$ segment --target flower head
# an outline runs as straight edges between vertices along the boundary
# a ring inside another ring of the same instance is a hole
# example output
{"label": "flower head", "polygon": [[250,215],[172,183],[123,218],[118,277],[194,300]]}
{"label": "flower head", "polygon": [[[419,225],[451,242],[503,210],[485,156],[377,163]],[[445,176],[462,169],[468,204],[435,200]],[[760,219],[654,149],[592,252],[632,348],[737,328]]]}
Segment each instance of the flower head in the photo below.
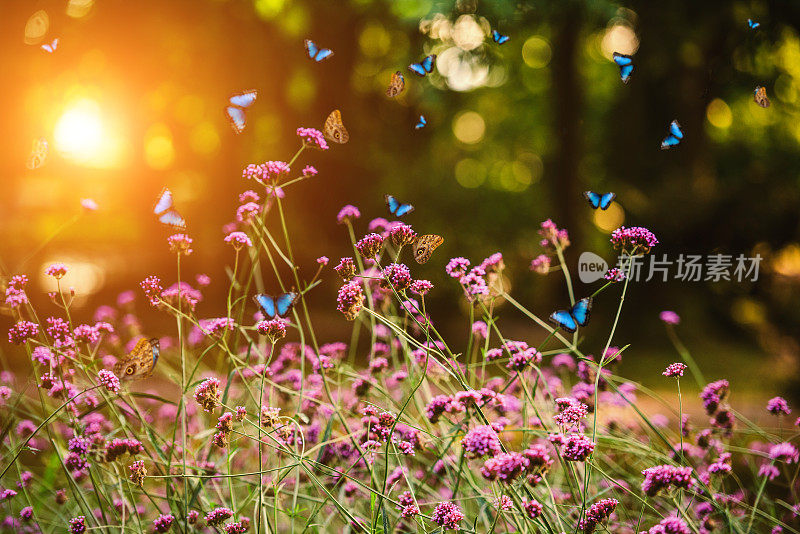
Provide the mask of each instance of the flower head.
{"label": "flower head", "polygon": [[155,276],[149,276],[143,280],[140,284],[151,305],[155,306],[159,304],[161,295],[163,288],[161,285],[161,280]]}
{"label": "flower head", "polygon": [[316,261],[321,267],[327,266],[330,260],[327,256],[321,256],[316,259]]}
{"label": "flower head", "polygon": [[610,268],[604,275],[604,279],[611,282],[621,282],[625,279],[625,275],[620,269],[616,268]]}
{"label": "flower head", "polygon": [[67,274],[68,270],[67,266],[62,263],[53,263],[45,270],[45,274],[53,277],[57,279],[61,279]]}
{"label": "flower head", "polygon": [[39,333],[39,325],[30,321],[20,320],[8,330],[8,339],[10,343],[17,344],[19,345],[24,343],[29,339],[35,338]]}
{"label": "flower head", "polygon": [[447,502],[441,502],[434,510],[431,516],[432,521],[446,530],[457,530],[460,523],[465,517],[462,511],[455,503]]}
{"label": "flower head", "polygon": [[669,365],[662,374],[667,377],[682,377],[687,367],[685,364],[676,362]]}
{"label": "flower head", "polygon": [[655,235],[649,230],[643,227],[628,227],[622,226],[612,232],[610,240],[613,247],[629,254],[645,254],[649,253],[651,249],[659,243]]}
{"label": "flower head", "polygon": [[239,231],[229,233],[224,239],[224,242],[232,245],[237,251],[244,247],[252,247],[252,242],[247,234],[243,232]]}
{"label": "flower head", "polygon": [[376,233],[371,233],[366,235],[355,244],[355,247],[361,255],[363,257],[367,259],[372,259],[378,254],[383,244],[383,237]]}
{"label": "flower head", "polygon": [[213,378],[208,378],[196,387],[194,394],[194,397],[197,403],[207,412],[212,412],[219,404],[221,383],[219,379]]}
{"label": "flower head", "polygon": [[417,233],[413,230],[411,226],[402,223],[392,226],[389,232],[390,238],[392,242],[396,247],[400,247],[411,244],[417,239]]}
{"label": "flower head", "polygon": [[446,267],[445,270],[448,275],[453,278],[459,278],[463,277],[466,273],[470,265],[470,261],[468,259],[461,257],[451,258]]}
{"label": "flower head", "polygon": [[270,320],[262,321],[256,324],[256,327],[259,333],[269,338],[272,344],[276,342],[276,341],[285,337],[288,323],[287,321],[281,318],[275,318]]}
{"label": "flower head", "polygon": [[187,234],[179,233],[180,234],[175,234],[168,237],[168,242],[170,249],[170,251],[178,254],[182,254],[186,256],[190,255],[193,251],[191,247],[193,240]]}
{"label": "flower head", "polygon": [[359,283],[351,281],[342,286],[338,292],[337,303],[337,310],[344,314],[348,320],[354,320],[363,306],[364,296],[363,291]]}
{"label": "flower head", "polygon": [[262,212],[262,207],[258,204],[254,202],[248,202],[243,204],[237,208],[236,217],[237,221],[244,224],[249,224]]}
{"label": "flower head", "polygon": [[659,316],[660,320],[666,324],[675,325],[680,324],[680,318],[678,314],[672,311],[667,310],[660,312]]}
{"label": "flower head", "polygon": [[408,288],[411,284],[412,280],[409,268],[403,264],[392,263],[386,267],[384,271],[385,281],[387,281],[398,291],[402,291]]}
{"label": "flower head", "polygon": [[433,285],[430,281],[426,280],[416,280],[411,283],[409,289],[411,292],[421,296],[423,296],[433,289]]}
{"label": "flower head", "polygon": [[548,274],[550,269],[551,263],[551,258],[545,254],[541,254],[532,260],[530,266],[530,270],[542,275]]}
{"label": "flower head", "polygon": [[334,269],[341,278],[346,282],[350,280],[355,276],[356,272],[356,267],[353,258],[347,257],[345,258],[341,258],[339,263]]}
{"label": "flower head", "polygon": [[310,165],[306,165],[303,169],[301,174],[305,177],[311,177],[315,176],[319,173],[318,172],[316,168]]}
{"label": "flower head", "polygon": [[302,139],[303,143],[309,146],[322,150],[327,150],[329,147],[323,134],[319,130],[312,128],[298,128],[296,132],[298,136]]}
{"label": "flower head", "polygon": [[119,393],[120,389],[120,381],[118,377],[111,371],[106,369],[101,369],[98,373],[98,380],[100,384],[108,391],[112,393]]}
{"label": "flower head", "polygon": [[774,415],[789,415],[791,411],[787,401],[783,398],[779,396],[776,396],[768,401],[766,408],[768,412]]}
{"label": "flower head", "polygon": [[357,207],[350,205],[346,205],[337,213],[337,220],[338,224],[343,224],[346,222],[351,222],[356,219],[360,218],[361,215],[359,210]]}

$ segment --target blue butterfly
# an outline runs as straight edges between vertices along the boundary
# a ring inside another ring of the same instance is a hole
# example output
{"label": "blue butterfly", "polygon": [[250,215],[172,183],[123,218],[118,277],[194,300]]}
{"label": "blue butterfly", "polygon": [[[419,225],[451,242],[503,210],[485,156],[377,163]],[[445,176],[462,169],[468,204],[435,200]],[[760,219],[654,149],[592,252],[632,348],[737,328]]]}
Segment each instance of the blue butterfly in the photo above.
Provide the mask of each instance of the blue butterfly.
{"label": "blue butterfly", "polygon": [[604,193],[598,193],[591,191],[585,191],[583,195],[594,209],[599,209],[606,210],[614,200],[616,195],[612,192]]}
{"label": "blue butterfly", "polygon": [[416,125],[415,124],[415,129],[420,129],[426,126],[427,125],[427,121],[423,115],[420,115],[419,119]]}
{"label": "blue butterfly", "polygon": [[672,148],[676,146],[680,143],[684,136],[684,135],[677,120],[673,120],[670,124],[668,136],[662,141],[661,145],[661,149],[664,150]]}
{"label": "blue butterfly", "polygon": [[153,209],[154,212],[158,217],[159,222],[177,229],[184,230],[186,227],[186,221],[174,207],[173,196],[171,192],[168,188],[164,188],[160,194]]}
{"label": "blue butterfly", "polygon": [[252,105],[257,97],[257,90],[250,90],[230,97],[229,101],[231,105],[225,108],[232,126],[237,134],[242,132],[246,125],[246,118],[245,109]]}
{"label": "blue butterfly", "polygon": [[578,327],[583,327],[588,323],[590,316],[592,301],[592,297],[587,297],[580,300],[569,310],[558,310],[551,314],[550,319],[556,326],[565,330],[571,333],[576,331]]}
{"label": "blue butterfly", "polygon": [[620,70],[620,75],[623,82],[627,84],[634,69],[633,61],[631,56],[618,53],[614,51],[613,56],[614,62],[619,66]]}
{"label": "blue butterfly", "polygon": [[432,54],[424,58],[421,62],[417,63],[413,63],[408,66],[408,69],[420,76],[423,77],[432,72],[435,65],[436,55]]}
{"label": "blue butterfly", "polygon": [[751,30],[755,30],[759,28],[761,24],[750,19],[748,19],[747,22],[748,26]]}
{"label": "blue butterfly", "polygon": [[275,297],[265,294],[256,294],[253,299],[263,311],[267,318],[286,317],[294,304],[298,299],[300,295],[295,292],[288,292]]}
{"label": "blue butterfly", "polygon": [[385,195],[386,204],[388,209],[391,214],[397,217],[401,217],[413,211],[414,210],[414,206],[410,204],[404,204],[399,201],[393,196],[389,194]]}
{"label": "blue butterfly", "polygon": [[307,38],[304,42],[305,48],[309,58],[317,62],[325,60],[333,55],[333,51],[329,49],[325,48],[319,48],[314,42]]}
{"label": "blue butterfly", "polygon": [[52,53],[56,51],[58,47],[59,42],[59,38],[55,38],[51,43],[47,43],[43,45],[41,45],[41,49],[42,49],[49,53]]}
{"label": "blue butterfly", "polygon": [[507,42],[510,38],[509,36],[500,34],[497,30],[492,30],[492,37],[493,41],[500,45],[501,45]]}

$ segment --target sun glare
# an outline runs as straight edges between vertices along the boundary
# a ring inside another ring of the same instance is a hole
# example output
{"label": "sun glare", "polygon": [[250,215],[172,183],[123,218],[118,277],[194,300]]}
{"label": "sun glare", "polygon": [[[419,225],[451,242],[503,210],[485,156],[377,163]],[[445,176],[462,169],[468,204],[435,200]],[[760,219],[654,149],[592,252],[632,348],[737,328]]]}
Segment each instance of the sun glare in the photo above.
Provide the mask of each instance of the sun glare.
{"label": "sun glare", "polygon": [[103,138],[103,123],[99,107],[93,100],[83,99],[68,107],[56,124],[54,135],[56,148],[67,158],[83,164],[89,164],[102,158]]}

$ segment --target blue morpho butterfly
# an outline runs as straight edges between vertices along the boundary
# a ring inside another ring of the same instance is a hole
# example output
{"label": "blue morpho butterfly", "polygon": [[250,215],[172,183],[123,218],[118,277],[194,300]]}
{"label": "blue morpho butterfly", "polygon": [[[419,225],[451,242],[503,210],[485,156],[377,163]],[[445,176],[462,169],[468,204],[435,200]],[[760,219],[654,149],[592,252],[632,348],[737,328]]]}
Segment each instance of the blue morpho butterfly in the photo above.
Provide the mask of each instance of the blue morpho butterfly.
{"label": "blue morpho butterfly", "polygon": [[177,229],[184,230],[186,227],[186,221],[174,207],[173,196],[171,192],[168,188],[164,188],[160,194],[153,209],[158,218],[159,222]]}
{"label": "blue morpho butterfly", "polygon": [[661,145],[661,149],[664,150],[672,148],[676,146],[680,143],[684,136],[684,135],[677,120],[673,120],[670,124],[668,136],[662,141]]}
{"label": "blue morpho butterfly", "polygon": [[325,60],[333,55],[333,51],[329,49],[325,48],[319,48],[314,42],[307,38],[304,42],[305,48],[309,58],[317,62]]}
{"label": "blue morpho butterfly", "polygon": [[57,50],[59,42],[59,38],[55,38],[51,43],[47,43],[43,45],[41,45],[41,49],[42,49],[49,53],[52,53]]}
{"label": "blue morpho butterfly", "polygon": [[492,38],[494,42],[501,45],[507,42],[510,38],[509,36],[500,34],[497,30],[492,30]]}
{"label": "blue morpho butterfly", "polygon": [[583,327],[588,323],[590,316],[592,301],[592,297],[587,297],[580,300],[569,310],[559,310],[552,313],[549,320],[554,323],[557,327],[561,328],[571,333],[576,331],[578,327]]}
{"label": "blue morpho butterfly", "polygon": [[598,193],[591,191],[586,191],[582,194],[594,209],[598,209],[606,210],[614,200],[616,195],[612,192],[604,193]]}
{"label": "blue morpho butterfly", "polygon": [[613,56],[614,62],[619,66],[620,70],[620,75],[623,82],[627,84],[634,69],[633,61],[631,56],[618,53],[614,51]]}
{"label": "blue morpho butterfly", "polygon": [[275,297],[265,294],[255,294],[254,300],[268,318],[286,317],[299,297],[299,293],[293,292],[287,292]]}
{"label": "blue morpho butterfly", "polygon": [[397,200],[394,196],[386,194],[385,197],[386,204],[388,209],[391,214],[397,217],[401,217],[413,211],[414,209],[413,205],[409,204],[404,204]]}
{"label": "blue morpho butterfly", "polygon": [[257,90],[249,90],[230,97],[229,101],[231,105],[225,108],[232,126],[237,134],[242,132],[246,125],[246,120],[245,109],[252,105],[257,97]]}
{"label": "blue morpho butterfly", "polygon": [[748,26],[751,30],[755,30],[759,28],[760,27],[760,23],[757,22],[752,20],[753,19],[748,19],[747,22]]}
{"label": "blue morpho butterfly", "polygon": [[420,115],[419,119],[416,125],[415,124],[415,129],[420,129],[426,126],[427,125],[427,121],[423,115]]}
{"label": "blue morpho butterfly", "polygon": [[420,76],[423,77],[432,72],[435,65],[436,55],[432,54],[424,58],[421,62],[417,63],[413,63],[408,66],[408,69]]}

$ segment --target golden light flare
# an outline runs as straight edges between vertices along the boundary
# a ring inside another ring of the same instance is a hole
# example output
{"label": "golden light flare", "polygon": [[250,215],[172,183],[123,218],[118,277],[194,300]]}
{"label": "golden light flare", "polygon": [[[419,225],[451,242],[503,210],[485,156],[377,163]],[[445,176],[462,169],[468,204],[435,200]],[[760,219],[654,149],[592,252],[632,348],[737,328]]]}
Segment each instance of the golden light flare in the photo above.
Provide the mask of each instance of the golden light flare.
{"label": "golden light flare", "polygon": [[453,121],[453,131],[457,139],[463,143],[468,144],[475,144],[481,141],[484,136],[486,127],[485,122],[482,116],[476,112],[472,111],[466,111],[458,114]]}
{"label": "golden light flare", "polygon": [[632,55],[639,49],[639,40],[634,30],[628,24],[622,23],[616,23],[607,29],[602,39],[600,47],[602,53],[608,60],[612,60],[614,52],[627,55]]}
{"label": "golden light flare", "polygon": [[[42,263],[39,269],[39,279],[42,286],[48,293],[58,291],[59,286],[69,299],[70,289],[74,289],[76,299],[82,299],[95,293],[101,289],[105,282],[105,271],[104,267],[83,257],[69,257],[59,256],[59,258],[53,258]],[[59,281],[45,273],[46,269],[51,265],[58,262],[67,265],[67,274]]]}
{"label": "golden light flare", "polygon": [[41,41],[49,30],[49,16],[43,9],[30,16],[26,23],[24,31],[24,42],[31,45],[36,44]]}
{"label": "golden light flare", "polygon": [[605,233],[609,234],[622,225],[625,219],[625,213],[622,207],[617,202],[612,202],[610,206],[605,210],[598,209],[594,210],[593,221],[596,227]]}

